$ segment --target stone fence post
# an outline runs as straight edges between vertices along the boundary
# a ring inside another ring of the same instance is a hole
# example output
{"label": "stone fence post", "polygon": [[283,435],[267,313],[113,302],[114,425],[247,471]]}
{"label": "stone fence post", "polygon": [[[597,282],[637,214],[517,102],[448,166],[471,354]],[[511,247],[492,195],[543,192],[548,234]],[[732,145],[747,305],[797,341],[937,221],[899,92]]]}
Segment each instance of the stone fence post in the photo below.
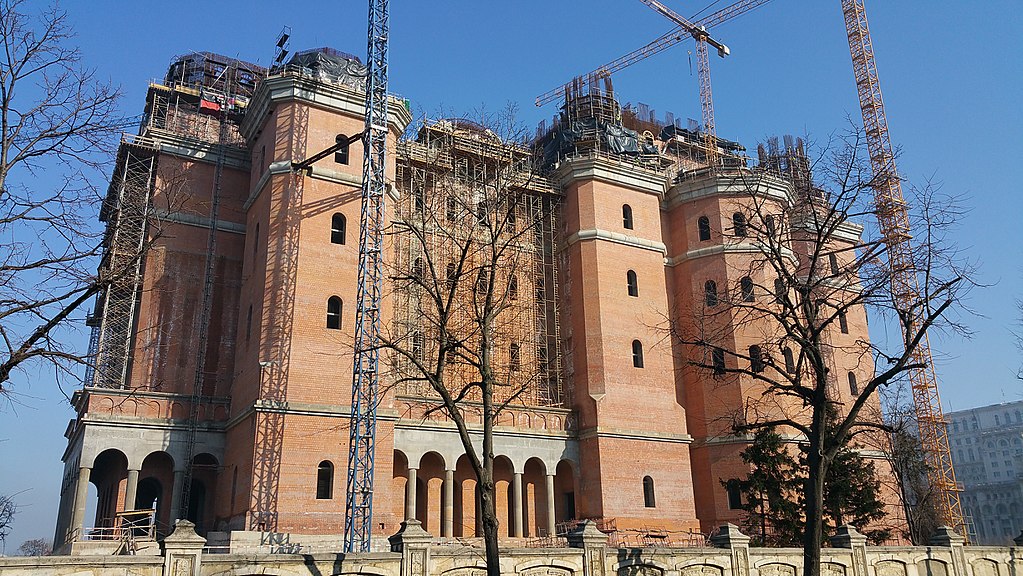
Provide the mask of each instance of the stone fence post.
{"label": "stone fence post", "polygon": [[419,520],[409,519],[401,523],[399,531],[389,538],[392,552],[398,552],[402,553],[401,576],[428,576],[430,572],[430,549],[433,536],[423,529]]}
{"label": "stone fence post", "polygon": [[852,576],[868,576],[867,569],[868,565],[866,551],[867,537],[859,532],[852,525],[844,525],[837,528],[835,535],[830,538],[831,545],[835,548],[843,548],[850,549],[852,560]]}
{"label": "stone fence post", "polygon": [[948,526],[939,526],[934,534],[929,541],[930,546],[938,546],[950,548],[952,560],[952,568],[954,576],[967,576],[967,563],[965,558],[964,549],[965,538],[957,534],[954,529]]}
{"label": "stone fence post", "polygon": [[584,520],[573,530],[567,534],[567,540],[570,547],[583,549],[583,576],[607,576],[607,568],[606,564],[608,541],[608,536],[596,528],[596,524],[591,520]]}
{"label": "stone fence post", "polygon": [[749,546],[750,538],[742,533],[736,525],[728,523],[719,528],[710,538],[711,545],[717,548],[728,548],[731,553],[732,576],[749,576],[750,572],[749,559]]}
{"label": "stone fence post", "polygon": [[196,533],[194,524],[187,520],[179,519],[175,523],[173,532],[162,540],[161,545],[164,557],[163,576],[198,576],[200,567],[202,550],[207,540]]}

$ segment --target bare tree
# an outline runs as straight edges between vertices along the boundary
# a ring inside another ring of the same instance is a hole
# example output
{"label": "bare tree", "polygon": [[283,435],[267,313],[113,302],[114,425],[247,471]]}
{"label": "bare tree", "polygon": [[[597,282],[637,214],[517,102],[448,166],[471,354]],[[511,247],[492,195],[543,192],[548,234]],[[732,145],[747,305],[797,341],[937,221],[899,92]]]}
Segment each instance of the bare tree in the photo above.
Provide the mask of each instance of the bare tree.
{"label": "bare tree", "polygon": [[[878,389],[903,381],[914,370],[929,370],[918,353],[933,329],[966,330],[953,316],[970,284],[970,268],[945,241],[944,234],[955,219],[954,203],[936,197],[935,189],[917,190],[907,224],[916,235],[911,246],[862,227],[875,222],[874,186],[884,175],[872,178],[862,135],[853,130],[811,163],[799,143],[790,143],[782,150],[762,151],[758,169],[740,169],[722,175],[734,195],[735,214],[724,232],[735,255],[727,276],[742,279],[734,285],[696,296],[690,322],[681,314],[672,326],[673,336],[689,350],[695,369],[703,371],[709,381],[743,382],[748,400],[734,423],[738,433],[774,426],[789,431],[805,443],[807,475],[804,485],[804,575],[819,576],[823,530],[824,482],[829,468],[841,451],[862,446],[862,436],[888,431],[877,415]],[[871,341],[866,334],[866,311],[889,326],[886,341]],[[917,275],[919,290],[907,292],[895,283],[907,273]],[[792,183],[786,192],[778,193],[778,175]]]}
{"label": "bare tree", "polygon": [[5,546],[6,542],[6,538],[9,534],[13,527],[14,516],[17,514],[17,506],[12,497],[5,495],[0,495],[0,546]]}
{"label": "bare tree", "polygon": [[98,79],[94,71],[84,66],[65,13],[53,6],[36,13],[34,6],[21,0],[0,0],[0,43],[4,49],[0,59],[0,337],[4,346],[0,355],[0,393],[7,392],[12,371],[28,361],[50,362],[60,373],[81,360],[81,353],[71,348],[60,335],[72,313],[101,289],[102,282],[93,272],[103,236],[93,224],[101,196],[92,184],[97,170],[111,159],[116,134],[125,123],[116,113],[121,91]]}
{"label": "bare tree", "polygon": [[21,556],[48,556],[52,551],[53,547],[51,542],[42,538],[31,539],[24,542],[19,546],[18,551]]}
{"label": "bare tree", "polygon": [[476,490],[489,575],[500,574],[494,469],[494,428],[503,409],[513,404],[550,404],[560,401],[555,368],[556,337],[543,327],[554,312],[549,291],[553,288],[553,198],[535,176],[532,156],[510,110],[481,122],[450,120],[423,124],[414,138],[400,144],[397,184],[402,196],[390,235],[397,254],[390,278],[394,291],[394,325],[380,341],[390,353],[393,384],[398,393],[421,398],[425,417],[442,416],[454,423],[476,481]]}

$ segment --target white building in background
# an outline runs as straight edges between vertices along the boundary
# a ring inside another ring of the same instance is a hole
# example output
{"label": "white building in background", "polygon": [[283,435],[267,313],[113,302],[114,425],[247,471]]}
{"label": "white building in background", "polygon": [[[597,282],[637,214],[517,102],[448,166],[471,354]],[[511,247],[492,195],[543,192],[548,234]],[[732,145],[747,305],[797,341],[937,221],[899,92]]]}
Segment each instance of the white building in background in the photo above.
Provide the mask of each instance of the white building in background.
{"label": "white building in background", "polygon": [[973,542],[977,544],[1011,544],[1014,537],[1019,535],[1023,529],[1023,401],[1016,401],[954,412],[946,413],[950,443],[957,479],[964,489],[963,496],[964,512],[972,517],[974,528]]}

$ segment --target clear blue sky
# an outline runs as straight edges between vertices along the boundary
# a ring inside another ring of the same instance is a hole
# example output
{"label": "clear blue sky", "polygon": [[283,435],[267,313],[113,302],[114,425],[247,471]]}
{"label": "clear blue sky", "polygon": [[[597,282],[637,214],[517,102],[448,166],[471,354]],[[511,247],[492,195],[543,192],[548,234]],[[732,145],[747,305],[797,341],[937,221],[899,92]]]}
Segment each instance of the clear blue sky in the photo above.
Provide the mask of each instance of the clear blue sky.
{"label": "clear blue sky", "polygon": [[[1023,398],[1023,385],[1013,375],[1023,361],[1009,334],[1018,319],[1013,300],[1023,297],[1023,112],[1023,16],[1017,0],[986,0],[982,2],[867,0],[867,6],[893,141],[902,148],[900,172],[914,182],[930,178],[943,183],[946,191],[966,194],[969,211],[955,237],[960,247],[981,264],[980,280],[992,287],[975,291],[969,303],[981,316],[968,319],[975,332],[971,339],[938,338],[931,344],[943,354],[938,369],[946,411]],[[554,108],[535,109],[533,97],[649,41],[670,28],[670,24],[636,0],[412,1],[391,3],[390,88],[430,114],[502,108],[508,101],[519,104],[522,120],[531,125],[554,114]],[[88,63],[125,89],[124,113],[141,114],[147,80],[161,77],[174,54],[206,49],[266,65],[272,56],[274,40],[284,24],[292,27],[292,50],[328,45],[361,56],[365,54],[366,2],[357,1],[209,3],[190,0],[156,3],[118,0],[65,3]],[[729,59],[712,61],[718,134],[751,147],[768,136],[788,133],[822,138],[845,127],[847,115],[860,122],[839,0],[777,0],[714,31],[733,50]],[[52,537],[66,422],[73,414],[52,386],[52,375],[34,373],[18,378],[18,405],[0,405],[0,493],[17,493],[23,507],[8,543],[8,554],[27,538]],[[616,75],[615,87],[623,101],[641,102],[683,118],[700,116],[697,83],[688,63],[692,44],[682,44]],[[665,0],[684,16],[698,12],[713,0]]]}

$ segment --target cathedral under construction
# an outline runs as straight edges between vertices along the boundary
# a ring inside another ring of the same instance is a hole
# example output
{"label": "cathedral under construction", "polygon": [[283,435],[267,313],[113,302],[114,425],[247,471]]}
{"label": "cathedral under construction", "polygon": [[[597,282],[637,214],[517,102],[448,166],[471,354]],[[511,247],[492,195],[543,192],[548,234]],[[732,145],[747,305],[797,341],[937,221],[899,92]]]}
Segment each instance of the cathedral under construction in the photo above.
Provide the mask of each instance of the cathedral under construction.
{"label": "cathedral under construction", "polygon": [[[607,532],[671,541],[740,521],[739,497],[728,485],[748,471],[740,456],[750,438],[732,432],[735,418],[763,388],[748,376],[696,365],[692,349],[674,343],[667,327],[698,323],[697,311],[732,297],[774,299],[776,284],[768,271],[749,272],[758,234],[797,228],[799,200],[807,194],[801,142],[770,143],[750,160],[741,146],[639,107],[621,105],[607,82],[567,92],[557,118],[526,139],[506,140],[493,127],[457,118],[413,123],[408,100],[390,101],[382,330],[405,353],[382,352],[374,463],[374,536],[388,536],[411,517],[437,538],[470,538],[479,532],[475,479],[453,422],[438,406],[437,392],[415,376],[415,365],[437,355],[436,327],[424,312],[425,288],[468,278],[459,309],[471,323],[473,286],[483,274],[499,279],[507,304],[494,348],[499,379],[494,468],[501,534],[509,539],[553,536],[574,519],[593,518]],[[364,129],[364,66],[353,56],[328,48],[300,52],[289,63],[269,70],[207,52],[175,57],[162,81],[149,84],[141,129],[122,141],[101,217],[108,227],[101,271],[113,275],[88,319],[92,334],[87,385],[72,398],[77,417],[69,424],[55,545],[68,545],[136,510],[152,510],[159,531],[186,517],[213,542],[271,533],[311,542],[343,532],[358,268],[363,150],[356,137]],[[873,366],[842,352],[841,342],[867,341],[866,312],[853,307],[835,332],[831,372],[842,376],[832,392],[839,403],[872,377]],[[484,213],[500,213],[513,255],[489,267],[479,255],[458,255],[459,239],[475,233]],[[763,327],[734,318],[728,348],[768,353]],[[478,397],[463,397],[461,415],[475,433],[482,429]],[[854,258],[860,230],[851,225],[835,237],[848,244],[833,257]],[[778,216],[767,223],[749,215],[751,198],[765,201]],[[447,380],[456,389],[474,376],[456,361]],[[702,364],[745,361],[715,354]]]}

